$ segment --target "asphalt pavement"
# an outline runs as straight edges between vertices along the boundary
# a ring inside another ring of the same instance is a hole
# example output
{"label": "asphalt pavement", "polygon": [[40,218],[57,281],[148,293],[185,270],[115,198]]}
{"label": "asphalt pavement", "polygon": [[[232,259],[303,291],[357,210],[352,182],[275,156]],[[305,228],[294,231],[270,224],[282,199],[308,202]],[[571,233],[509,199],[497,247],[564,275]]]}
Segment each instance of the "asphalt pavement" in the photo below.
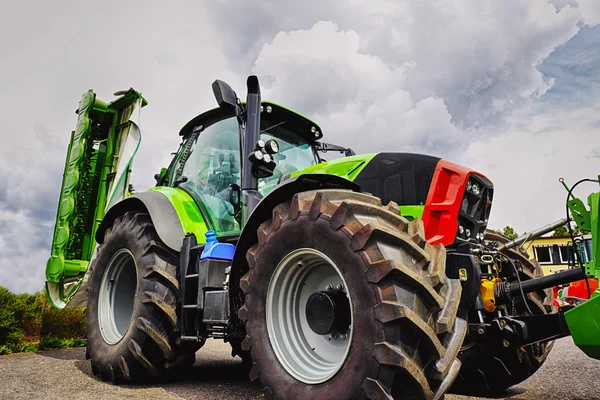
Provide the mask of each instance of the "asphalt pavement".
{"label": "asphalt pavement", "polygon": [[[115,386],[98,380],[92,375],[89,361],[85,360],[83,348],[15,354],[0,356],[0,399],[5,400],[100,399],[221,399],[234,400],[262,398],[259,383],[250,383],[239,358],[230,358],[229,345],[210,339],[197,354],[197,361],[193,368],[179,375],[170,382],[144,386]],[[600,361],[590,359],[573,344],[571,338],[564,338],[557,342],[544,366],[530,379],[514,387],[495,399],[559,400],[600,400]],[[481,399],[466,396],[446,395],[447,400]]]}

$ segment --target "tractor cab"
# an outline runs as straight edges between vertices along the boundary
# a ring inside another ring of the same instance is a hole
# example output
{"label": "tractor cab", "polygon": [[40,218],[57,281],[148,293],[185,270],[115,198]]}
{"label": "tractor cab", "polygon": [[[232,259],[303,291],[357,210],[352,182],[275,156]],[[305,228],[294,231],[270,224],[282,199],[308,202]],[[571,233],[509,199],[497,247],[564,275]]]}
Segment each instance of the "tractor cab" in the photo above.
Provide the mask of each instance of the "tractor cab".
{"label": "tractor cab", "polygon": [[[200,114],[185,125],[180,134],[183,138],[180,148],[168,169],[157,183],[161,185],[181,188],[190,194],[202,208],[212,227],[220,236],[240,234],[241,228],[241,211],[239,195],[242,185],[242,170],[244,162],[249,163],[248,157],[242,156],[240,137],[243,133],[243,128],[233,112],[219,108]],[[266,102],[262,102],[259,140],[253,157],[262,157],[262,161],[273,169],[259,174],[257,189],[261,196],[268,194],[281,180],[293,173],[320,162],[316,141],[323,136],[318,125],[305,117],[277,104]]]}

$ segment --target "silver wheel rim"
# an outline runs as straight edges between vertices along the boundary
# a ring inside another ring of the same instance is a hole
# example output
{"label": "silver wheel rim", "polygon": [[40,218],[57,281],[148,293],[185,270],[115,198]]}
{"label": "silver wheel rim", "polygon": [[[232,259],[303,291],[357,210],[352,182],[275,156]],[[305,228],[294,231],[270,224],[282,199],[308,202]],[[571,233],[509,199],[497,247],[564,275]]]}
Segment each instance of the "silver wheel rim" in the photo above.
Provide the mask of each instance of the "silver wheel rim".
{"label": "silver wheel rim", "polygon": [[331,379],[341,368],[349,353],[353,330],[353,313],[352,302],[349,295],[351,322],[347,332],[340,335],[318,335],[309,327],[306,317],[306,304],[311,294],[330,288],[341,288],[347,294],[347,285],[340,271],[329,257],[315,249],[304,248],[293,251],[283,258],[276,268],[269,284],[266,302],[266,315],[268,335],[277,358],[282,365],[295,379],[308,384],[319,384]]}
{"label": "silver wheel rim", "polygon": [[101,282],[98,300],[98,317],[100,332],[105,342],[112,345],[118,343],[124,336],[128,329],[133,313],[137,289],[137,269],[134,257],[128,249],[120,249],[113,255],[106,268]]}

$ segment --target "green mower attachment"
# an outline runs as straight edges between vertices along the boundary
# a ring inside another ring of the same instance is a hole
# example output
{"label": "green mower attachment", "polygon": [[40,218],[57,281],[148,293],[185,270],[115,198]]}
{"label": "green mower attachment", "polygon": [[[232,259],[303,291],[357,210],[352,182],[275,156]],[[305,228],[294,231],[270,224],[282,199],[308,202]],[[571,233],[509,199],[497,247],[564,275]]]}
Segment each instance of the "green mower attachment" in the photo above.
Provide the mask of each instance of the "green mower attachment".
{"label": "green mower attachment", "polygon": [[84,93],[79,103],[76,129],[72,133],[67,153],[51,251],[51,256],[47,263],[46,274],[46,292],[53,305],[58,308],[64,308],[81,284],[96,246],[95,233],[107,209],[114,204],[128,195],[129,179],[131,164],[141,141],[141,133],[138,123],[134,122],[134,114],[147,104],[141,94],[131,89],[114,94],[121,97],[109,103],[102,102],[91,89]]}
{"label": "green mower attachment", "polygon": [[[591,296],[589,300],[570,310],[565,313],[565,318],[573,338],[574,343],[590,357],[600,360],[600,287]],[[588,202],[589,210],[586,209],[582,201],[576,198],[569,200],[568,205],[571,212],[578,226],[581,230],[591,232],[592,238],[592,259],[584,264],[586,275],[588,277],[600,279],[600,221],[599,217],[600,207],[600,192],[596,192],[588,196]]]}

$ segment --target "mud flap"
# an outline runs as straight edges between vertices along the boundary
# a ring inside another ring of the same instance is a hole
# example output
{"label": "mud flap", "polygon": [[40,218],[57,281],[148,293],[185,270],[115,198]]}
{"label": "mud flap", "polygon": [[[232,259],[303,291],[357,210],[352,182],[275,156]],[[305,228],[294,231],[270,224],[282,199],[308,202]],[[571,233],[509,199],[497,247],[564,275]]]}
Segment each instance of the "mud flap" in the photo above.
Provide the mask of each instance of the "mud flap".
{"label": "mud flap", "polygon": [[[96,248],[95,233],[106,211],[109,207],[127,196],[132,162],[141,142],[141,131],[139,127],[139,112],[147,103],[140,93],[130,89],[119,93],[120,97],[108,104],[98,99],[92,89],[84,94],[79,104],[76,130],[72,134],[67,153],[50,257],[46,267],[46,293],[51,303],[58,308],[64,308],[78,291],[85,296],[86,273]],[[76,301],[72,306],[82,306],[81,301]]]}

